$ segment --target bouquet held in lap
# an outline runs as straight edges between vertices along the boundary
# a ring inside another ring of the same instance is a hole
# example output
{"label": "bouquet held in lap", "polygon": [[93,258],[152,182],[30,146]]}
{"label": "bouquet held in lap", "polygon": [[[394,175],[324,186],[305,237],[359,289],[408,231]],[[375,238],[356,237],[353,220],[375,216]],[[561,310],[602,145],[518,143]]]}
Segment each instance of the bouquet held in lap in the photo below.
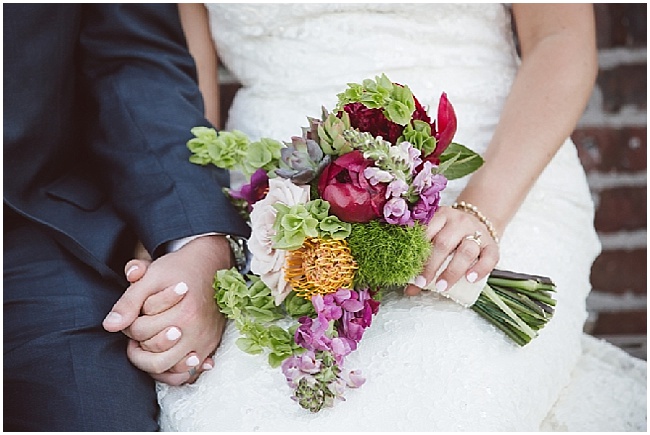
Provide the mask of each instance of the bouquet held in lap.
{"label": "bouquet held in lap", "polygon": [[[345,388],[358,388],[366,381],[361,374],[363,367],[346,368],[345,357],[356,350],[381,305],[382,295],[389,291],[399,291],[418,278],[433,248],[425,230],[439,207],[440,196],[449,179],[460,178],[478,169],[484,160],[467,147],[453,142],[457,120],[454,110],[445,93],[440,98],[436,120],[432,120],[406,84],[393,83],[385,75],[349,85],[330,114],[325,108],[320,119],[309,118],[301,136],[284,143],[265,138],[253,143],[241,131],[221,132],[202,127],[193,128],[194,139],[188,141],[193,163],[241,171],[249,181],[240,190],[227,192],[253,227],[249,244],[251,273],[243,275],[235,269],[218,271],[214,281],[215,298],[222,312],[235,322],[242,336],[236,345],[248,354],[267,353],[270,366],[280,367],[297,403],[314,413],[344,397]],[[470,283],[464,280],[440,293],[475,311],[521,346],[529,342],[552,316],[554,283],[548,278],[496,270],[483,282]],[[462,202],[452,206],[476,215],[485,225],[485,234],[478,232],[466,237],[481,246],[481,237],[499,238],[489,221],[471,205]]]}

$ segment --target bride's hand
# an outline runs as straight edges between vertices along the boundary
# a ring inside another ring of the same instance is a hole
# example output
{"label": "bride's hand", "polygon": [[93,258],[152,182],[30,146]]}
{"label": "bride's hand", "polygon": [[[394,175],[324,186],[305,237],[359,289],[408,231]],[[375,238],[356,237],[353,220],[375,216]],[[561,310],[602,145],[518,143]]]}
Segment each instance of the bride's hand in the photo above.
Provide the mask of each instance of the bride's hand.
{"label": "bride's hand", "polygon": [[[461,278],[473,283],[486,277],[495,267],[499,259],[499,251],[498,244],[490,235],[484,224],[475,216],[466,212],[449,207],[441,207],[436,213],[429,224],[427,230],[427,236],[432,242],[432,254],[425,265],[421,275],[415,279],[414,283],[407,286],[404,294],[411,296],[419,294],[423,288],[431,288],[430,283],[439,291],[444,291],[450,288]],[[431,282],[435,275],[450,254],[453,254],[453,258],[437,278],[435,284]]]}

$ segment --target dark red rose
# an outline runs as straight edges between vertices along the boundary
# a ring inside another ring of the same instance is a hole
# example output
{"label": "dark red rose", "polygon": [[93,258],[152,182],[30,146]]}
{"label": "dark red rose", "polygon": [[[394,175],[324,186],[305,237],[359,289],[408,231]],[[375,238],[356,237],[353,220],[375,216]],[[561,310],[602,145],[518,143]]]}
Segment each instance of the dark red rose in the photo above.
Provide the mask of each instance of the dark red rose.
{"label": "dark red rose", "polygon": [[364,169],[374,164],[371,160],[365,159],[359,150],[355,150],[336,159],[325,168],[319,178],[318,191],[322,199],[330,202],[330,212],[343,221],[365,223],[382,216],[384,205],[386,201],[385,197],[386,185],[381,183],[376,186],[370,185],[363,174]]}

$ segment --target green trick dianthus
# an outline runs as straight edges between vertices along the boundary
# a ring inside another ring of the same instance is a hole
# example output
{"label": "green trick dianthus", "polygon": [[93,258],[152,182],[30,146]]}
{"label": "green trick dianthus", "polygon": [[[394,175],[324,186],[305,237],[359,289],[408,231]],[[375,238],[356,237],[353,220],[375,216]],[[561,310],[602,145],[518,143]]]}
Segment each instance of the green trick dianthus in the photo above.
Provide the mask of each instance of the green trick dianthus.
{"label": "green trick dianthus", "polygon": [[425,227],[417,223],[412,227],[388,224],[375,221],[361,224],[357,223],[352,224],[352,230],[350,235],[347,239],[352,254],[359,267],[355,279],[355,285],[366,285],[373,287],[403,286],[420,273],[430,253],[431,245],[427,239]]}

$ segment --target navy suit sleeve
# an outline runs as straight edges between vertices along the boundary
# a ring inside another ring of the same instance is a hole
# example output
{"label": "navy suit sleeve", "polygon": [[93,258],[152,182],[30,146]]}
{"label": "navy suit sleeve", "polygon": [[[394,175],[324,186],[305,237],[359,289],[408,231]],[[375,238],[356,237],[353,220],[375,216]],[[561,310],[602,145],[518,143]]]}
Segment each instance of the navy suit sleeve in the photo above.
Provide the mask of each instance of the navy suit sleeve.
{"label": "navy suit sleeve", "polygon": [[182,237],[209,232],[218,232],[247,236],[248,228],[220,190],[229,183],[227,174],[221,169],[202,167],[190,163],[186,142],[192,137],[190,131],[193,126],[210,124],[204,119],[202,101],[197,85],[194,62],[187,49],[175,4],[97,4],[84,6],[79,51],[84,96],[88,99],[88,106],[84,108],[88,143],[97,162],[95,166],[105,184],[114,207],[133,228],[148,250],[157,254],[164,243]]}

